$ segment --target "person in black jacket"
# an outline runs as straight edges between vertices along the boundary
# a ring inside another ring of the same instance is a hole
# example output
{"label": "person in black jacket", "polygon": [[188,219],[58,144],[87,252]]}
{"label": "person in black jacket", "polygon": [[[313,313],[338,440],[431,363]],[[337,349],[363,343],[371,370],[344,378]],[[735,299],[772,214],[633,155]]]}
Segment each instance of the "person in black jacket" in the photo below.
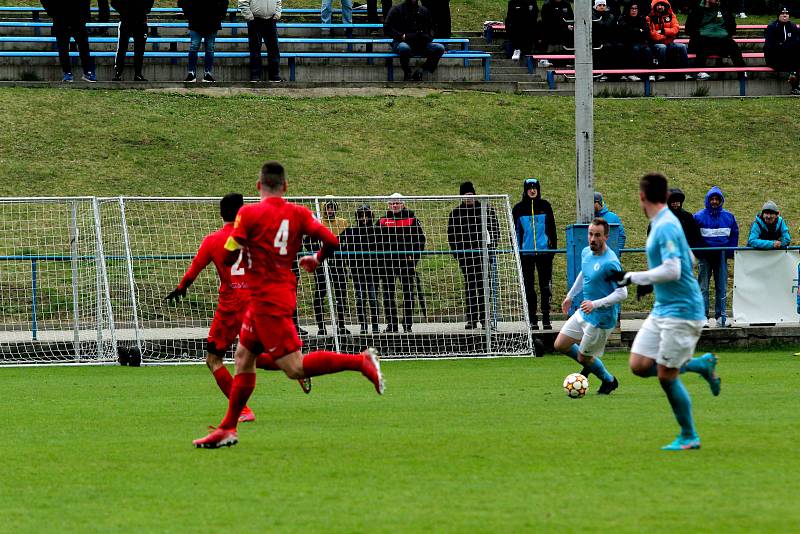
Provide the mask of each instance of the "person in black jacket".
{"label": "person in black jacket", "polygon": [[549,202],[541,198],[541,185],[537,178],[527,178],[524,183],[522,199],[513,207],[512,212],[519,248],[529,318],[532,330],[538,330],[537,301],[535,271],[538,271],[543,328],[547,330],[552,329],[550,316],[552,291],[551,287],[552,277],[552,267],[554,255],[550,250],[557,248],[557,232],[552,208]]}
{"label": "person in black jacket", "polygon": [[380,264],[376,255],[377,247],[378,229],[375,224],[373,213],[369,205],[363,204],[356,209],[355,214],[356,224],[346,228],[339,237],[340,241],[340,252],[345,254],[353,283],[355,293],[356,311],[360,327],[360,334],[364,335],[368,332],[367,327],[371,325],[373,334],[378,334],[378,321],[377,286],[379,282],[378,271]]}
{"label": "person in black jacket", "polygon": [[[691,9],[686,21],[685,32],[690,36],[689,51],[696,54],[695,64],[699,69],[705,66],[707,56],[714,54],[723,57],[730,57],[735,67],[745,67],[745,62],[738,45],[733,38],[736,32],[736,22],[733,14],[721,0],[705,0]],[[704,80],[710,77],[709,73],[701,72],[697,76],[697,80]],[[746,74],[742,71],[738,76],[746,78]]]}
{"label": "person in black jacket", "polygon": [[41,4],[53,21],[52,34],[56,39],[60,65],[63,70],[63,82],[74,82],[69,53],[70,49],[70,37],[74,38],[78,48],[83,72],[82,80],[89,82],[96,82],[95,65],[90,53],[86,23],[90,21],[90,0],[41,0]]}
{"label": "person in black jacket", "polygon": [[433,24],[433,37],[438,39],[441,38],[450,39],[452,32],[451,16],[450,7],[450,0],[422,0],[423,6],[427,8],[431,16]]}
{"label": "person in black jacket", "polygon": [[[433,22],[427,9],[419,5],[417,0],[406,0],[401,4],[392,7],[385,19],[384,28],[385,35],[393,39],[391,46],[393,51],[399,56],[404,75],[404,82],[413,79],[418,81],[423,79],[423,73],[431,74],[436,70],[439,60],[445,51],[444,45],[437,43],[433,43]],[[421,69],[417,69],[412,75],[410,67],[410,58],[415,55],[420,55],[427,58]]]}
{"label": "person in black jacket", "polygon": [[453,209],[449,215],[447,228],[448,244],[459,264],[464,280],[466,322],[465,329],[475,329],[480,322],[486,327],[486,300],[484,295],[486,274],[484,266],[494,259],[483,252],[486,248],[495,249],[500,238],[499,224],[495,209],[488,205],[484,209],[480,201],[468,198],[476,194],[472,182],[461,183],[459,194],[466,197],[459,206]]}
{"label": "person in black jacket", "polygon": [[379,251],[391,253],[381,256],[383,265],[382,274],[384,309],[387,325],[386,333],[398,333],[398,320],[395,298],[396,284],[398,277],[401,284],[403,303],[403,328],[406,333],[411,332],[413,321],[413,304],[415,292],[421,292],[417,271],[417,265],[425,248],[426,238],[421,225],[414,212],[406,208],[400,193],[391,194],[386,215],[379,220]]}
{"label": "person in black jacket", "polygon": [[541,9],[541,30],[540,35],[544,47],[554,47],[556,52],[562,52],[564,47],[573,48],[574,14],[569,0],[546,0]]}
{"label": "person in black jacket", "polygon": [[185,82],[195,82],[197,78],[196,74],[198,58],[198,53],[202,41],[205,45],[204,70],[203,82],[215,82],[213,75],[213,67],[216,36],[227,13],[229,0],[178,0],[178,5],[182,10],[189,24],[189,34],[191,41],[189,50],[188,67],[188,72]]}
{"label": "person in black jacket", "polygon": [[538,6],[536,0],[508,0],[507,13],[505,20],[506,30],[513,51],[512,60],[519,60],[521,56],[527,55],[531,53],[537,41],[537,30]]}
{"label": "person in black jacket", "polygon": [[[653,55],[649,45],[650,30],[646,18],[646,12],[640,12],[640,7],[638,3],[634,2],[625,6],[623,15],[619,18],[617,26],[620,43],[622,47],[622,56],[625,67],[634,68],[649,68],[653,66]],[[640,81],[639,77],[635,75],[623,76],[623,81],[626,77],[629,81]]]}
{"label": "person in black jacket", "polygon": [[778,72],[788,72],[792,94],[800,95],[800,77],[798,73],[800,69],[800,27],[791,22],[789,8],[782,6],[776,20],[771,22],[764,31],[765,42],[764,47],[765,63]]}
{"label": "person in black jacket", "polygon": [[[620,51],[621,47],[618,43],[617,26],[617,19],[612,9],[610,9],[606,0],[594,0],[594,6],[592,10],[592,45],[594,50],[593,55],[594,63],[598,69],[606,68],[611,69],[615,68],[620,60]],[[608,78],[604,75],[600,77],[600,81],[604,81]],[[619,79],[619,74],[614,77]]]}
{"label": "person in black jacket", "polygon": [[690,248],[703,247],[704,243],[701,235],[699,226],[696,221],[693,214],[683,209],[682,206],[685,200],[685,195],[680,188],[673,188],[669,190],[667,202],[669,209],[678,219],[681,225]]}
{"label": "person in black jacket", "polygon": [[147,17],[153,6],[155,0],[111,0],[111,6],[118,12],[120,19],[118,31],[118,41],[114,67],[114,75],[111,81],[121,81],[130,38],[132,35],[134,42],[134,81],[147,82],[143,74],[143,59],[148,32]]}

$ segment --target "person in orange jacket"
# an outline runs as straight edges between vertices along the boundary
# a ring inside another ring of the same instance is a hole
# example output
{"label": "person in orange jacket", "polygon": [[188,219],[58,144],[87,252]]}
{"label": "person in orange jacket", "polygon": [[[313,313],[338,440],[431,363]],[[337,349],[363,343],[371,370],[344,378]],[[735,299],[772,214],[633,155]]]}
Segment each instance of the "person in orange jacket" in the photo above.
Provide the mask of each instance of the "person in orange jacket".
{"label": "person in orange jacket", "polygon": [[[650,29],[650,38],[654,59],[661,68],[686,68],[688,64],[688,51],[685,44],[673,42],[679,33],[679,23],[668,0],[652,0],[650,13],[647,18],[648,25]],[[657,79],[661,80],[666,77],[660,75]],[[691,79],[691,75],[687,74],[685,79]]]}

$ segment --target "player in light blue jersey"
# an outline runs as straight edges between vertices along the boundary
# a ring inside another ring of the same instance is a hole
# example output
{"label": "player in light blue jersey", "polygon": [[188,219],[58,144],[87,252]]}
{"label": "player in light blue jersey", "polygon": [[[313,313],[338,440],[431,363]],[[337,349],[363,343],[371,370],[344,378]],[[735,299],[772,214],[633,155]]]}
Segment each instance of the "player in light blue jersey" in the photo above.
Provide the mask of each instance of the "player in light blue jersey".
{"label": "player in light blue jersey", "polygon": [[688,371],[700,373],[708,382],[713,395],[719,395],[721,382],[716,373],[717,358],[711,352],[696,358],[691,358],[705,322],[705,312],[702,295],[693,273],[693,257],[678,219],[667,208],[667,178],[659,173],[650,173],[641,178],[639,191],[640,205],[652,224],[646,244],[646,252],[649,270],[641,272],[618,272],[615,277],[620,285],[636,284],[638,297],[655,290],[655,305],[636,336],[631,349],[630,366],[633,373],[642,377],[657,376],[668,399],[681,430],[677,438],[661,449],[668,450],[700,449],[700,440],[694,426],[690,397],[678,374]]}
{"label": "player in light blue jersey", "polygon": [[609,394],[618,387],[618,379],[608,372],[600,358],[604,352],[608,337],[616,325],[619,312],[619,303],[627,297],[627,288],[618,286],[611,277],[622,270],[620,263],[616,255],[606,244],[609,236],[609,224],[604,218],[595,218],[588,227],[588,246],[582,250],[581,270],[562,304],[562,311],[567,315],[577,294],[583,293],[583,299],[577,312],[573,314],[563,326],[554,343],[554,348],[580,363],[602,381],[598,393]]}

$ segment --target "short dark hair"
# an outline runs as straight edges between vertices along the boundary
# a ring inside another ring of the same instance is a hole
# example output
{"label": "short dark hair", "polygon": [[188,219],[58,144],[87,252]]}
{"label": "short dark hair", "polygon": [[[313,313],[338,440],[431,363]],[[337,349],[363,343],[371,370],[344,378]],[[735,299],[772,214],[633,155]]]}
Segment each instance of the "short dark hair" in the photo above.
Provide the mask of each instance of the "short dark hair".
{"label": "short dark hair", "polygon": [[284,167],[276,161],[268,161],[262,165],[259,179],[262,186],[274,191],[280,189],[285,184],[286,180]]}
{"label": "short dark hair", "polygon": [[602,226],[604,230],[604,235],[609,235],[610,229],[609,224],[604,218],[600,217],[596,217],[591,221],[591,225],[600,226]]}
{"label": "short dark hair", "polygon": [[651,172],[643,176],[640,181],[640,191],[644,192],[646,201],[647,200],[654,203],[666,203],[668,192],[668,180],[664,174],[656,172]]}
{"label": "short dark hair", "polygon": [[220,215],[225,222],[232,222],[234,221],[239,210],[243,205],[243,195],[239,193],[231,193],[224,196],[220,201]]}

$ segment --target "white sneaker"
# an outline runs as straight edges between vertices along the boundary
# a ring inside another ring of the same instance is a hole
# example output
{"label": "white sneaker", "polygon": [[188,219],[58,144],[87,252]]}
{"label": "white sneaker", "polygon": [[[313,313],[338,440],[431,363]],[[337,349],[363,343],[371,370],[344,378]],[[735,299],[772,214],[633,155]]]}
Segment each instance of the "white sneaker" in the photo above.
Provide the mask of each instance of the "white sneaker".
{"label": "white sneaker", "polygon": [[658,81],[661,81],[666,80],[666,76],[664,75],[658,75],[657,78]]}
{"label": "white sneaker", "polygon": [[515,61],[519,60],[521,55],[521,50],[518,49],[514,50],[514,51],[511,59]]}
{"label": "white sneaker", "polygon": [[553,66],[553,64],[549,61],[546,59],[540,59],[538,63],[538,66],[542,68],[547,68]]}
{"label": "white sneaker", "polygon": [[649,75],[648,79],[652,82],[656,81],[656,79],[655,75]]}
{"label": "white sneaker", "polygon": [[637,82],[641,81],[641,78],[635,75],[629,75],[627,79],[632,82]]}
{"label": "white sneaker", "polygon": [[746,19],[747,17],[746,13],[745,12],[741,12],[738,14],[738,18],[742,19]]}
{"label": "white sneaker", "polygon": [[708,73],[704,72],[698,72],[696,78],[698,80],[706,80],[710,78],[710,76]]}

